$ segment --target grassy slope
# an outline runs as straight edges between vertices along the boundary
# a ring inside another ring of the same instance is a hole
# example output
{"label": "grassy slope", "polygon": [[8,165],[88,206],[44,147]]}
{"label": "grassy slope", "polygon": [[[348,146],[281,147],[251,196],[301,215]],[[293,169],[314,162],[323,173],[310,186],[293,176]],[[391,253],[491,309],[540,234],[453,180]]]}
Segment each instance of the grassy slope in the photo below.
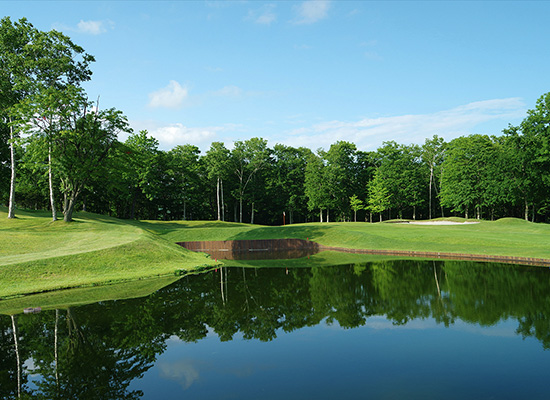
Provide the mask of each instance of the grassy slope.
{"label": "grassy slope", "polygon": [[156,276],[172,275],[179,271],[191,270],[199,266],[215,264],[203,254],[190,252],[140,228],[138,224],[131,224],[112,218],[86,213],[78,213],[74,223],[68,224],[60,221],[52,223],[48,214],[31,212],[18,212],[16,220],[7,220],[4,208],[0,212],[0,298],[25,293],[33,293],[56,289],[126,281]]}

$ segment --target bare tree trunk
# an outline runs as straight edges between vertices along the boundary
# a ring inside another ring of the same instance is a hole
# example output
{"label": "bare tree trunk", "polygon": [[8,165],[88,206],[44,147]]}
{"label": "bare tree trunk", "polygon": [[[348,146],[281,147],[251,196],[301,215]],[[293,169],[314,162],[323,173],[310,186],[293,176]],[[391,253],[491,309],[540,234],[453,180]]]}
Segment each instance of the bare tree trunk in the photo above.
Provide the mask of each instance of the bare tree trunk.
{"label": "bare tree trunk", "polygon": [[239,208],[240,206],[239,210],[240,214],[239,215],[239,222],[242,223],[243,208],[242,201],[242,195],[239,200]]}
{"label": "bare tree trunk", "polygon": [[323,213],[321,208],[320,211],[320,222],[323,223]]}
{"label": "bare tree trunk", "polygon": [[52,219],[53,221],[57,221],[57,213],[55,205],[55,200],[53,188],[52,164],[51,161],[51,144],[49,145],[48,154],[48,171],[49,185],[50,199],[52,215]]}
{"label": "bare tree trunk", "polygon": [[221,180],[221,199],[222,217],[222,221],[225,221],[225,212],[224,197],[223,192],[224,194],[223,187],[223,180]]}
{"label": "bare tree trunk", "polygon": [[433,175],[433,166],[431,166],[430,169],[430,175],[429,194],[429,218],[431,221],[432,217],[432,193]]}
{"label": "bare tree trunk", "polygon": [[527,198],[524,199],[525,203],[525,210],[524,217],[525,221],[528,221],[529,217],[528,216],[529,207],[527,202]]}
{"label": "bare tree trunk", "polygon": [[216,192],[217,200],[217,220],[219,221],[221,220],[220,203],[220,178],[218,175],[217,182],[217,188]]}
{"label": "bare tree trunk", "polygon": [[254,224],[254,201],[252,202],[251,213],[251,222],[249,223]]}
{"label": "bare tree trunk", "polygon": [[413,206],[413,220],[416,220],[416,206]]}
{"label": "bare tree trunk", "polygon": [[10,116],[9,123],[10,121],[10,146],[11,168],[11,175],[10,188],[9,205],[8,218],[11,219],[15,218],[15,189],[16,171],[14,142],[13,127],[11,124],[12,120]]}
{"label": "bare tree trunk", "polygon": [[382,211],[379,215],[380,221],[381,223],[382,221]]}
{"label": "bare tree trunk", "polygon": [[55,368],[55,372],[56,384],[57,388],[59,388],[59,384],[58,363],[58,331],[59,313],[59,309],[56,309],[55,319],[54,340],[54,346]]}
{"label": "bare tree trunk", "polygon": [[21,396],[21,363],[20,359],[18,341],[17,328],[15,319],[14,315],[11,315],[12,327],[16,357],[17,367],[17,382],[18,398],[22,397]]}

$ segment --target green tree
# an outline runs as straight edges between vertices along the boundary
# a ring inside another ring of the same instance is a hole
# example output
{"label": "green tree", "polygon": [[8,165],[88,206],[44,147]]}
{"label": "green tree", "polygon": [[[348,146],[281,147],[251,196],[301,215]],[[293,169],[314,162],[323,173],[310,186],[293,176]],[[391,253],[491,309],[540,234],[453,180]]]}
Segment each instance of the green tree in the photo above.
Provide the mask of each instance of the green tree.
{"label": "green tree", "polygon": [[[243,222],[243,201],[247,193],[247,189],[253,178],[260,170],[268,165],[271,156],[270,151],[267,146],[267,141],[260,138],[252,138],[245,141],[235,141],[234,148],[231,153],[231,159],[232,169],[236,176],[238,183],[238,187],[234,195],[239,202],[239,222]],[[251,199],[251,224],[254,220],[254,199]]]}
{"label": "green tree", "polygon": [[381,176],[377,171],[374,176],[373,180],[369,183],[368,188],[368,204],[367,208],[374,213],[379,213],[380,217],[380,222],[382,222],[382,213],[390,206],[391,202],[391,196],[383,178]]}
{"label": "green tree", "polygon": [[224,193],[223,188],[223,182],[229,175],[228,171],[230,160],[230,151],[226,148],[222,142],[213,142],[211,145],[204,158],[207,172],[209,179],[214,179],[216,182],[216,196],[217,216],[217,220],[225,221]]}
{"label": "green tree", "polygon": [[363,201],[361,200],[354,194],[354,195],[350,197],[350,204],[351,208],[354,212],[354,222],[357,222],[357,211],[358,211],[364,208]]}

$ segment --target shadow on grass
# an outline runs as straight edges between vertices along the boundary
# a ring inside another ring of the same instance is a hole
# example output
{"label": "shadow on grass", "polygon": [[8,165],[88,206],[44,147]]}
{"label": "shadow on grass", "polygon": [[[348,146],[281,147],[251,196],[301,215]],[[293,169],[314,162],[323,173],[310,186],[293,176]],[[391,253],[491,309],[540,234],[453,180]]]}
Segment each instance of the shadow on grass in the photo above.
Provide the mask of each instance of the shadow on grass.
{"label": "shadow on grass", "polygon": [[295,225],[291,225],[272,227],[264,226],[244,232],[238,233],[227,239],[230,240],[251,240],[274,239],[298,239],[314,241],[318,240],[324,236],[328,230],[333,228],[328,224],[322,226],[306,224],[297,224]]}

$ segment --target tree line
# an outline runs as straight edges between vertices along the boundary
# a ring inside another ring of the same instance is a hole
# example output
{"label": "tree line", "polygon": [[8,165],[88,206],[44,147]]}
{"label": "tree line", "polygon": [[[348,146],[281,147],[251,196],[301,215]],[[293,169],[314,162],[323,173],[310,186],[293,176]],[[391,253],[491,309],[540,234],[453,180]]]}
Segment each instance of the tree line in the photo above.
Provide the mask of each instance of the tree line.
{"label": "tree line", "polygon": [[[181,144],[168,151],[159,149],[159,142],[146,131],[133,132],[122,112],[115,109],[101,110],[99,99],[91,103],[81,85],[92,77],[91,65],[95,60],[68,37],[56,31],[41,32],[24,19],[13,22],[7,17],[0,21],[0,185],[3,203],[9,206],[8,218],[15,217],[15,207],[51,210],[54,221],[60,207],[66,221],[71,221],[74,209],[83,210],[125,218],[176,220],[216,220],[268,224],[316,221],[379,221],[398,218],[422,219],[457,215],[472,218],[520,217],[534,221],[547,221],[549,216],[550,160],[550,92],[542,95],[520,124],[506,128],[500,136],[474,134],[447,141],[436,135],[423,144],[402,145],[393,141],[385,142],[375,151],[361,151],[352,142],[340,141],[316,151],[279,144],[269,148],[265,139],[257,138],[234,142],[230,150],[223,142],[213,142],[204,155],[194,144]],[[124,142],[117,140],[121,131],[130,134]]]}

